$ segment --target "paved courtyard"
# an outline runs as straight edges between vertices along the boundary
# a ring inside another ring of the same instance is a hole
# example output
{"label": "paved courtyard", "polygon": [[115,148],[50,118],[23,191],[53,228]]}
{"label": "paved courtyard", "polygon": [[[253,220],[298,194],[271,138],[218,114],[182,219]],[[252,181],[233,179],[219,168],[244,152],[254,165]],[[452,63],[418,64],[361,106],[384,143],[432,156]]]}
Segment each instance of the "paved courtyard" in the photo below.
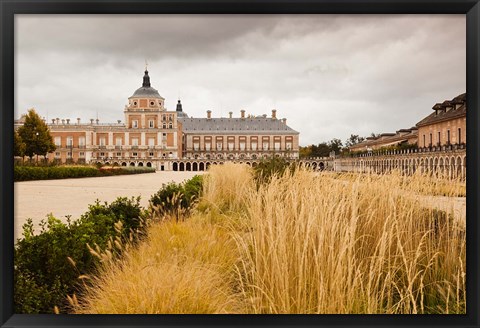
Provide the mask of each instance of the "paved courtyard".
{"label": "paved courtyard", "polygon": [[146,207],[151,195],[157,192],[161,187],[163,183],[174,182],[181,182],[203,172],[187,172],[159,171],[155,173],[106,177],[72,179],[17,182],[14,184],[15,196],[15,240],[21,237],[21,228],[28,218],[32,218],[36,225],[50,213],[65,222],[67,215],[71,215],[72,219],[76,219],[88,210],[88,205],[93,203],[97,200],[110,202],[121,196],[141,196],[141,204]]}

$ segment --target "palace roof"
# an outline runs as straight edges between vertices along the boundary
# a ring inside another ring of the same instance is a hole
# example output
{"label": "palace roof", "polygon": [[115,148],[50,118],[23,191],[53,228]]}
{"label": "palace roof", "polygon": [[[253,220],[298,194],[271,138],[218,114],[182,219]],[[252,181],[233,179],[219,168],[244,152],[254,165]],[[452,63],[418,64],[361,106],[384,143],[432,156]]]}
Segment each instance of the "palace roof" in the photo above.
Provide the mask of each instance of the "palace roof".
{"label": "palace roof", "polygon": [[[415,125],[419,126],[423,126],[462,117],[466,116],[466,111],[467,107],[466,102],[466,95],[465,93],[458,96],[451,100],[447,100],[442,103],[437,103],[432,107],[435,111],[420,121]],[[445,107],[453,107],[454,104],[460,104],[460,107],[456,109],[454,108],[447,111]]]}
{"label": "palace roof", "polygon": [[281,133],[290,134],[300,134],[288,126],[280,120],[263,117],[251,117],[249,118],[179,118],[178,121],[182,123],[182,130],[186,133],[221,133],[225,134],[230,133],[268,133],[277,134]]}

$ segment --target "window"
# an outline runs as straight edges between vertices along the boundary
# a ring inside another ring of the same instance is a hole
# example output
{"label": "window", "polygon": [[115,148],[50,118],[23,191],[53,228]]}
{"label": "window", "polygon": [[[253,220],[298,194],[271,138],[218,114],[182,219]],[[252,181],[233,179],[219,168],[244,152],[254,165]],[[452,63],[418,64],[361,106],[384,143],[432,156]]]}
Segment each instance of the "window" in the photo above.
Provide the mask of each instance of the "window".
{"label": "window", "polygon": [[100,156],[104,157],[102,156],[105,156],[105,154],[106,153],[102,152],[101,151]]}
{"label": "window", "polygon": [[165,123],[163,123],[163,129],[166,129],[167,128],[167,124]]}
{"label": "window", "polygon": [[85,153],[84,152],[80,152],[79,155],[80,158],[84,158],[85,157]]}
{"label": "window", "polygon": [[155,104],[152,100],[150,103],[151,106],[154,106]]}
{"label": "window", "polygon": [[54,140],[55,146],[57,147],[61,147],[61,137],[55,137]]}
{"label": "window", "polygon": [[257,149],[257,142],[252,142],[251,145],[251,149],[254,151],[258,150]]}
{"label": "window", "polygon": [[173,128],[173,124],[171,123],[169,123],[168,128],[171,129]]}
{"label": "window", "polygon": [[458,128],[458,142],[456,143],[460,144],[462,142],[461,133],[461,128]]}
{"label": "window", "polygon": [[132,138],[132,145],[134,146],[138,146],[139,141],[138,138]]}
{"label": "window", "polygon": [[138,128],[138,120],[132,120],[132,128]]}
{"label": "window", "polygon": [[55,158],[60,158],[61,154],[60,152],[55,152]]}
{"label": "window", "polygon": [[210,151],[211,149],[211,143],[210,142],[206,142],[205,145],[205,149],[206,151]]}
{"label": "window", "polygon": [[101,137],[99,140],[99,142],[100,146],[104,146],[106,145],[106,141],[105,137]]}
{"label": "window", "polygon": [[149,154],[149,157],[153,157],[154,155],[153,151],[152,153],[151,151]]}
{"label": "window", "polygon": [[217,151],[221,151],[222,150],[222,146],[223,146],[221,142],[217,142],[216,145]]}
{"label": "window", "polygon": [[138,153],[137,152],[133,152],[132,155],[132,156],[137,157],[138,155]]}
{"label": "window", "polygon": [[121,137],[117,137],[115,140],[117,148],[118,146],[122,146],[122,139]]}
{"label": "window", "polygon": [[228,150],[234,150],[234,142],[228,142]]}
{"label": "window", "polygon": [[245,142],[243,141],[241,142],[240,142],[239,146],[241,151],[244,151],[245,149]]}
{"label": "window", "polygon": [[122,153],[121,155],[121,152],[117,152],[116,155],[117,157],[121,157]]}
{"label": "window", "polygon": [[291,142],[287,142],[286,145],[286,150],[291,150],[292,148],[292,143]]}
{"label": "window", "polygon": [[79,137],[79,146],[81,147],[85,147],[86,144],[85,137]]}
{"label": "window", "polygon": [[162,135],[162,140],[166,140],[167,139],[167,135],[168,134],[164,133]]}
{"label": "window", "polygon": [[263,150],[268,150],[269,148],[269,143],[264,141],[263,144]]}
{"label": "window", "polygon": [[153,148],[155,145],[155,138],[150,138],[149,137],[148,142],[149,147]]}
{"label": "window", "polygon": [[278,141],[277,140],[274,144],[274,147],[276,151],[279,151],[280,149],[280,145],[282,144]]}
{"label": "window", "polygon": [[423,147],[426,147],[426,137],[427,136],[423,135]]}
{"label": "window", "polygon": [[438,145],[442,144],[441,143],[441,132],[438,132]]}
{"label": "window", "polygon": [[154,128],[154,120],[149,120],[149,128]]}
{"label": "window", "polygon": [[431,132],[430,135],[430,141],[429,146],[431,147],[433,143],[432,134]]}
{"label": "window", "polygon": [[68,138],[67,136],[67,147],[73,147],[73,137],[69,136]]}
{"label": "window", "polygon": [[447,144],[450,144],[450,130],[447,130]]}

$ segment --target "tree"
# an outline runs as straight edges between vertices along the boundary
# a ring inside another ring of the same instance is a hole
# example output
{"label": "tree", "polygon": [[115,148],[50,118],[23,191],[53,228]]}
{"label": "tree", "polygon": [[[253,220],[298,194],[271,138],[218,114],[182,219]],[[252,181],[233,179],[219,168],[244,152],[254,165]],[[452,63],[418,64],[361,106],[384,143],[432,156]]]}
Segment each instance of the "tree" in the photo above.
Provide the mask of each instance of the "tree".
{"label": "tree", "polygon": [[343,146],[342,141],[339,139],[335,138],[328,142],[328,146],[330,149],[330,151],[334,151],[336,154],[340,152],[340,151]]}
{"label": "tree", "polygon": [[312,148],[310,144],[309,146],[303,147],[300,146],[299,149],[299,157],[302,158],[307,158],[312,156]]}
{"label": "tree", "polygon": [[319,143],[317,146],[313,145],[312,146],[312,152],[311,156],[314,157],[328,157],[330,152],[330,149],[328,145],[324,142],[321,142],[323,143]]}
{"label": "tree", "polygon": [[347,139],[345,143],[346,147],[350,147],[363,141],[364,141],[365,138],[361,137],[358,135],[351,134],[351,136]]}
{"label": "tree", "polygon": [[25,144],[19,135],[17,131],[14,131],[14,156],[22,157],[23,158],[25,154],[26,146]]}
{"label": "tree", "polygon": [[25,146],[25,155],[31,158],[35,155],[45,156],[56,149],[54,142],[47,125],[46,124],[35,111],[34,109],[30,109],[25,117],[24,125],[18,129],[18,133]]}

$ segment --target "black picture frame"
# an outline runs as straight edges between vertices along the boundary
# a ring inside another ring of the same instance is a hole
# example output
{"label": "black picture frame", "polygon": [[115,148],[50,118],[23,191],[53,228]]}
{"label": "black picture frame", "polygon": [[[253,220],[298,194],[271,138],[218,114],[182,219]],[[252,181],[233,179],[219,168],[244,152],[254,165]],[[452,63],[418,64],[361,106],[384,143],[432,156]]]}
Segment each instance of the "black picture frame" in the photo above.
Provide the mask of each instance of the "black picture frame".
{"label": "black picture frame", "polygon": [[[362,326],[367,327],[478,327],[480,307],[479,300],[479,256],[480,242],[478,205],[480,201],[478,167],[480,155],[479,146],[479,101],[480,5],[478,0],[390,0],[261,0],[257,1],[211,0],[186,0],[118,1],[102,0],[98,1],[84,0],[77,1],[53,0],[26,1],[0,0],[1,34],[0,44],[2,56],[0,74],[2,81],[0,93],[1,102],[0,119],[0,205],[1,213],[0,236],[0,327],[114,327],[137,326],[141,327],[206,326],[280,326],[284,327],[301,326],[344,327]],[[467,139],[469,146],[467,161],[467,315],[462,315],[114,315],[26,315],[13,313],[13,278],[14,214],[13,162],[14,80],[14,14],[152,14],[156,13],[199,14],[287,14],[456,14],[466,14],[467,35],[467,100],[469,109],[467,113]]]}

